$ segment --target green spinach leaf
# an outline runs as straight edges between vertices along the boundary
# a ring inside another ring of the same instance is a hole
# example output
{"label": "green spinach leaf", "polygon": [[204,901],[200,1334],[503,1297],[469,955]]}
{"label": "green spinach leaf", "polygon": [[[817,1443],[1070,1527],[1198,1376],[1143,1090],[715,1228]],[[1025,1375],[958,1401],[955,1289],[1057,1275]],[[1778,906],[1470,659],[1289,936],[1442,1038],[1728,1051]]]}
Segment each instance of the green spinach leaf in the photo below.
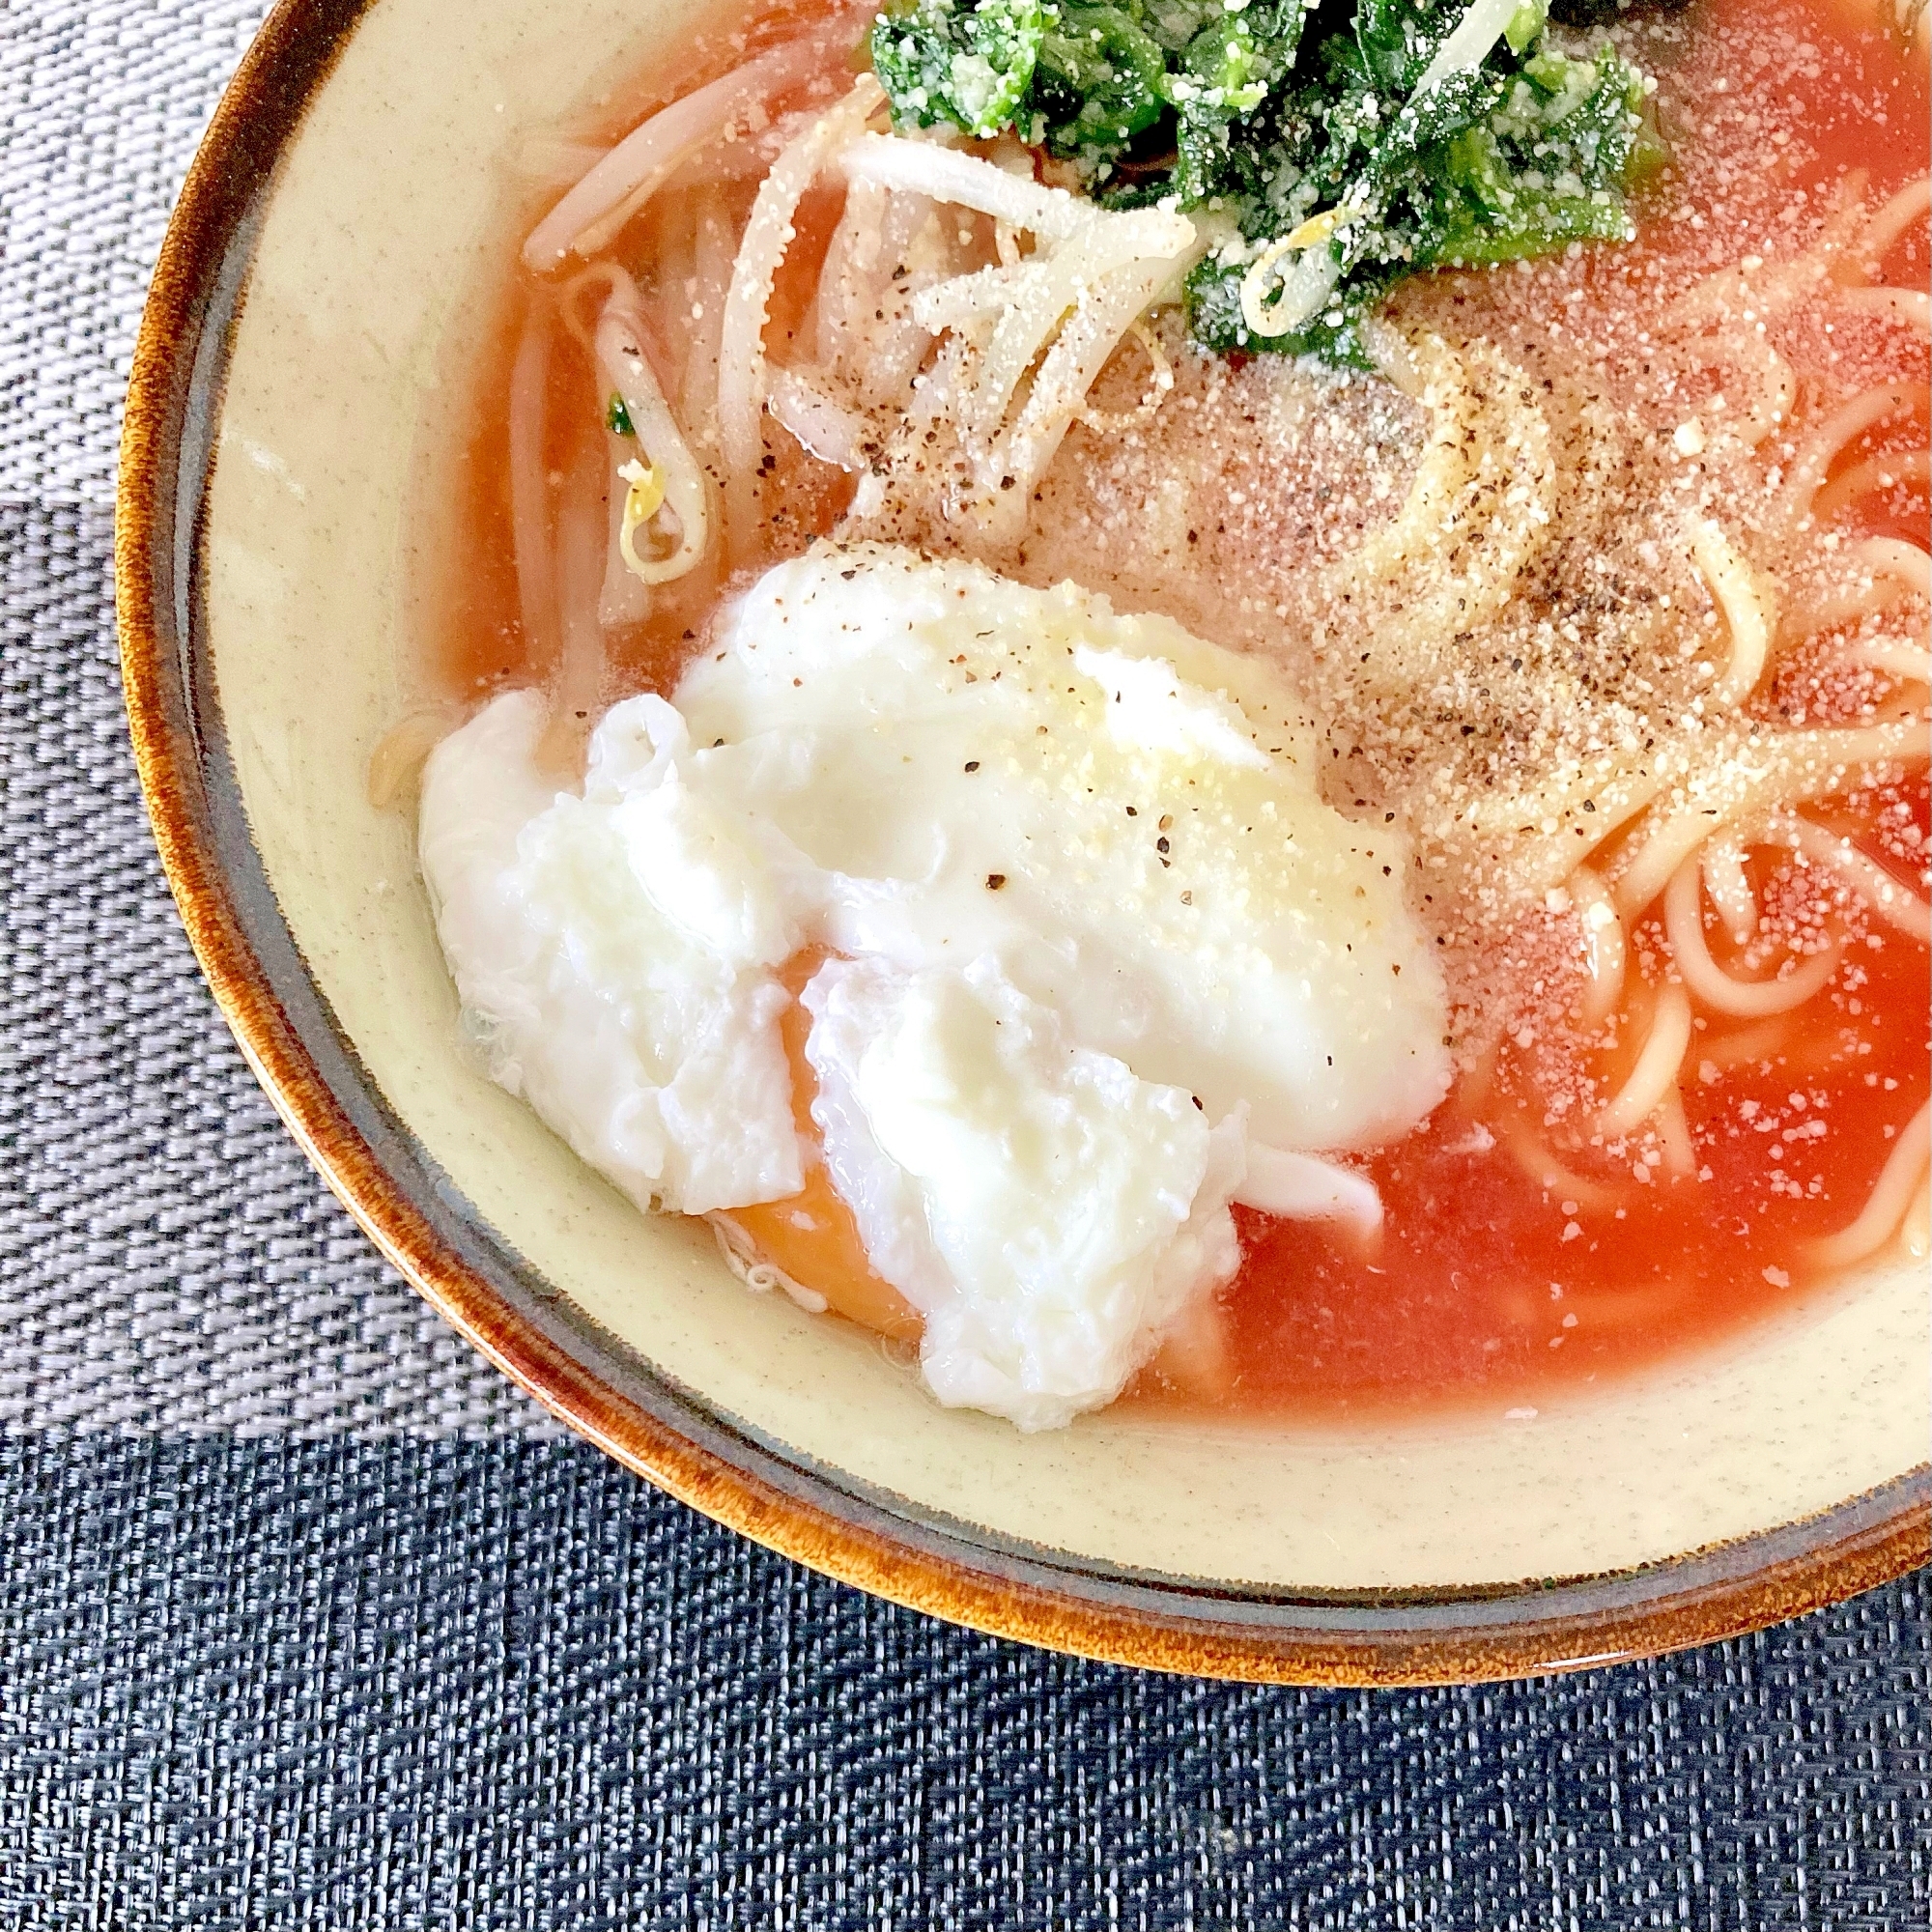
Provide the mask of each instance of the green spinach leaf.
{"label": "green spinach leaf", "polygon": [[[1462,0],[899,0],[872,31],[873,63],[902,126],[949,122],[980,137],[1005,130],[1077,165],[1094,195],[1115,206],[1161,202],[1229,217],[1239,238],[1195,269],[1186,295],[1194,335],[1209,348],[1308,352],[1332,361],[1360,360],[1359,323],[1402,277],[1431,268],[1491,265],[1633,235],[1629,193],[1661,155],[1644,114],[1645,80],[1607,44],[1569,50],[1549,39],[1550,0],[1519,0],[1486,52],[1421,85],[1470,9]],[[1285,254],[1272,244],[1300,232],[1330,256],[1334,284],[1320,311],[1270,336],[1257,333],[1243,309],[1242,283]],[[1559,13],[1601,0],[1553,0]]]}

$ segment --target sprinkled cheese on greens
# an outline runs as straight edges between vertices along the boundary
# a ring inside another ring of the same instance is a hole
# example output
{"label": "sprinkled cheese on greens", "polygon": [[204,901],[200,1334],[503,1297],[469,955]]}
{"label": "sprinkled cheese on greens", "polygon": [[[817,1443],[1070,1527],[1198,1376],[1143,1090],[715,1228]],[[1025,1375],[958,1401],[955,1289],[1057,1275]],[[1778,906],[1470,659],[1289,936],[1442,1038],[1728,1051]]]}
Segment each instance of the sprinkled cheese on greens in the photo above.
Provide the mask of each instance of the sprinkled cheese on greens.
{"label": "sprinkled cheese on greens", "polygon": [[1643,113],[1649,82],[1608,44],[1565,50],[1548,34],[1548,0],[901,0],[874,24],[871,56],[899,126],[952,125],[981,138],[1008,131],[1078,169],[1096,198],[1115,207],[1156,203],[1220,216],[1225,237],[1191,274],[1186,297],[1194,335],[1208,348],[1313,353],[1331,362],[1362,361],[1356,327],[1401,278],[1423,269],[1496,264],[1634,236],[1628,193],[1657,151]]}

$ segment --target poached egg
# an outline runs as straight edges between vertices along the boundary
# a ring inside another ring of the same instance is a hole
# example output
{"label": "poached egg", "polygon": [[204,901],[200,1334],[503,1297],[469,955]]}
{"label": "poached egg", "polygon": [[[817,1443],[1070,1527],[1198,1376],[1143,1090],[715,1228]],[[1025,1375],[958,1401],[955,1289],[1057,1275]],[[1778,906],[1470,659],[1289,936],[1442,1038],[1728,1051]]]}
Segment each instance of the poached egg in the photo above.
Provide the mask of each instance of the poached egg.
{"label": "poached egg", "polygon": [[[1349,822],[1319,797],[1312,730],[1281,674],[1157,617],[1124,615],[1071,584],[1045,591],[899,550],[822,546],[771,571],[724,611],[672,696],[626,699],[596,725],[582,787],[560,790],[538,772],[547,707],[537,693],[504,694],[436,749],[425,771],[419,845],[444,951],[488,1068],[639,1205],[696,1214],[787,1200],[822,1160],[873,1266],[923,1318],[922,1372],[939,1398],[1045,1428],[1110,1400],[1176,1324],[1239,1264],[1229,1203],[1372,1225],[1380,1207],[1365,1176],[1323,1156],[1394,1139],[1431,1112],[1449,1085],[1441,979],[1401,895],[1407,855],[1392,833]],[[793,1003],[784,969],[824,954],[803,990],[813,1134],[800,1134],[780,1018]]]}

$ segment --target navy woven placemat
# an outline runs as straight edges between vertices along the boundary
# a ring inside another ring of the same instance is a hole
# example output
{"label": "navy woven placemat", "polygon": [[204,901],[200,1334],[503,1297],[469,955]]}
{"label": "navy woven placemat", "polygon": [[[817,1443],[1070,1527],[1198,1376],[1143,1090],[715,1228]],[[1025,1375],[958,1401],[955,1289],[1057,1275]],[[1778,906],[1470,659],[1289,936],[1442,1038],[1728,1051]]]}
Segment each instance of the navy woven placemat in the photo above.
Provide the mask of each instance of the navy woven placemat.
{"label": "navy woven placemat", "polygon": [[138,802],[113,672],[109,514],[120,391],[145,277],[198,129],[259,16],[256,0],[14,4],[0,10],[0,1928],[545,1928],[1293,1927],[1558,1932],[1647,1926],[1910,1932],[1932,1919],[1932,1621],[1922,1577],[1786,1629],[1658,1664],[1487,1690],[1355,1694],[1263,1690],[1170,1680],[1044,1657],[869,1602],[716,1530],[565,1436],[455,1339],[379,1261],[283,1135],[213,1010],[168,900]]}
{"label": "navy woven placemat", "polygon": [[1170,1679],[1040,1655],[877,1604],[708,1526],[576,1442],[196,1440],[96,1435],[1,1442],[0,1906],[43,1926],[594,1928],[1347,1928],[1562,1932],[1583,1927],[1833,1928],[1899,1932],[1925,1925],[1932,1893],[1932,1770],[1925,1595],[1909,1583],[1796,1626],[1662,1664],[1489,1690],[1367,1693],[1281,1691]]}

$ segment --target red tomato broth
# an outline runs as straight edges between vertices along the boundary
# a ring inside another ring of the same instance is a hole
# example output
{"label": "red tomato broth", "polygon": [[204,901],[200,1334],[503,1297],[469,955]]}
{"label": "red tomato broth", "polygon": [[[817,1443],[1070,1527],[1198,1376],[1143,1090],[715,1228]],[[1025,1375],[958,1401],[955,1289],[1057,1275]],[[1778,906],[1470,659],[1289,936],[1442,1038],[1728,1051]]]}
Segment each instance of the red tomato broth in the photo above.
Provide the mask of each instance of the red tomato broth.
{"label": "red tomato broth", "polygon": [[[523,630],[512,537],[510,454],[505,413],[511,371],[526,322],[535,319],[547,329],[549,351],[544,417],[552,532],[573,467],[601,446],[605,395],[589,356],[563,318],[564,295],[583,263],[573,262],[548,277],[531,277],[518,259],[524,238],[559,195],[555,185],[507,191],[502,214],[503,265],[470,323],[454,374],[473,401],[467,416],[472,427],[455,462],[438,469],[437,489],[448,498],[427,514],[458,539],[424,557],[423,667],[434,693],[465,705],[495,690],[544,677],[549,668]],[[716,25],[690,40],[679,62],[603,102],[582,133],[588,148],[611,147],[650,114],[786,40],[825,13],[808,0],[783,0],[779,6],[724,9]],[[714,554],[687,578],[658,588],[644,623],[608,629],[604,697],[672,690],[691,659],[725,585]],[[777,507],[760,554],[745,560],[744,574],[801,550],[835,522],[850,493],[849,480],[813,462],[787,438],[774,438],[763,493]],[[766,342],[777,349],[798,329],[809,310],[817,267],[839,211],[837,197],[823,188],[807,197],[796,221],[799,236],[774,287]],[[684,198],[673,186],[628,232],[622,254],[638,274],[647,335],[643,346],[663,381],[663,348],[689,327],[680,293],[656,288],[651,275],[652,245],[664,224],[665,206]],[[728,209],[739,226],[750,210],[756,183],[738,183],[725,190]]]}
{"label": "red tomato broth", "polygon": [[[432,624],[431,675],[438,689],[463,700],[546,673],[522,628],[511,534],[509,451],[500,401],[473,435],[455,470],[458,526],[466,532],[459,561],[444,571],[450,586],[438,592]],[[646,691],[668,694],[690,661],[724,587],[721,570],[713,557],[687,577],[658,589],[644,623],[607,629],[606,699]],[[559,320],[552,323],[544,427],[553,531],[572,470],[591,453],[603,464],[598,384],[589,357]],[[786,439],[774,442],[765,492],[779,505],[753,570],[801,551],[835,521],[851,488],[846,478],[827,472]],[[553,291],[526,297],[520,291],[497,318],[483,358],[496,375],[496,395],[504,394],[529,303],[552,304]],[[774,323],[797,326],[811,270],[802,256],[774,291]],[[826,216],[820,202],[817,239],[821,252],[837,211]]]}
{"label": "red tomato broth", "polygon": [[[1823,189],[1848,176],[1868,175],[1874,192],[1887,195],[1925,171],[1927,128],[1932,127],[1932,64],[1918,56],[1905,58],[1880,34],[1857,29],[1851,9],[1829,5],[1765,5],[1762,0],[1703,0],[1711,23],[1747,32],[1753,20],[1780,15],[1798,20],[1821,55],[1822,79],[1808,82],[1796,117],[1814,156],[1793,173],[1796,185]],[[1895,537],[1932,548],[1932,516],[1921,480],[1888,494],[1863,497],[1844,521],[1860,535]],[[1876,451],[1923,451],[1927,444],[1926,404],[1922,392],[1913,411],[1861,437],[1833,466],[1836,474]],[[1900,288],[1924,289],[1932,279],[1932,242],[1922,222],[1909,227],[1885,254],[1881,279]],[[1902,354],[1895,335],[1887,343],[1891,375],[1923,385],[1932,371],[1932,344],[1920,338]]]}
{"label": "red tomato broth", "polygon": [[[1127,1399],[1163,1407],[1357,1418],[1466,1405],[1519,1406],[1737,1335],[1756,1321],[1791,1310],[1822,1284],[1802,1260],[1804,1243],[1854,1220],[1885,1160],[1888,1133],[1909,1121],[1928,1090],[1927,952],[1890,928],[1856,921],[1850,962],[1816,1000],[1783,1022],[1766,1055],[1683,1088],[1700,1173],[1638,1180],[1588,1148],[1566,1151],[1544,1134],[1528,1070],[1507,1047],[1485,1092],[1466,1082],[1415,1135],[1368,1158],[1388,1216],[1373,1252],[1338,1244],[1316,1228],[1236,1209],[1243,1265],[1220,1296],[1219,1393],[1179,1361],[1145,1371]],[[459,701],[542,674],[522,635],[509,532],[508,451],[502,400],[529,303],[553,302],[567,275],[535,287],[508,272],[463,371],[478,399],[453,510],[463,540],[433,595],[429,661],[437,685]],[[1805,149],[1790,178],[1817,187],[1862,169],[1881,194],[1924,168],[1925,68],[1825,10],[1790,0],[1699,0],[1686,60],[1718,36],[1795,23],[1819,50],[1822,75],[1791,101]],[[804,1195],[734,1217],[783,1265],[866,1324],[905,1337],[903,1304],[867,1269],[837,1284],[811,1279],[815,1261],[855,1252],[856,1227],[816,1168]],[[715,567],[658,599],[646,624],[610,634],[605,697],[674,688],[724,586]],[[750,569],[793,553],[835,521],[850,486],[775,435],[763,492],[776,520]],[[545,450],[554,476],[566,476],[600,435],[588,358],[561,326],[553,327]],[[1584,270],[1593,297],[1611,304],[1653,289],[1656,266],[1685,242],[1668,219],[1666,183],[1633,246],[1595,251]],[[768,341],[776,348],[801,326],[838,203],[819,192],[799,212],[799,239],[775,290]],[[1925,492],[1910,485],[1860,499],[1847,529],[1927,542]],[[1511,1123],[1526,1124],[1590,1186],[1578,1200],[1541,1182],[1503,1144]],[[1881,425],[1837,460],[1834,474],[1874,452],[1924,447],[1923,410]],[[674,99],[744,58],[745,37],[707,45],[658,100]],[[1887,278],[1923,287],[1927,245],[1916,231],[1888,254]],[[1703,1018],[1690,1059],[1736,1045],[1763,1023]],[[798,1008],[786,1018],[803,1130],[810,1125]],[[1921,779],[1897,791],[1924,850],[1928,792]],[[1895,380],[1924,381],[1926,351],[1888,345]],[[660,332],[676,330],[675,301],[645,285],[647,318]],[[649,103],[641,95],[599,128],[609,138],[629,129]],[[505,229],[513,249],[544,205],[533,196]],[[753,47],[781,37],[763,25]]]}
{"label": "red tomato broth", "polygon": [[[1801,1259],[1804,1244],[1856,1218],[1895,1132],[1926,1098],[1926,950],[1887,930],[1860,959],[1868,977],[1852,1016],[1842,991],[1820,996],[1831,1020],[1791,1015],[1786,1049],[1726,1072],[1719,1083],[1685,1082],[1685,1106],[1700,1161],[1711,1176],[1633,1182],[1626,1165],[1613,1207],[1547,1188],[1501,1145],[1510,1105],[1475,1114],[1454,1097],[1419,1132],[1367,1161],[1385,1201],[1386,1228],[1373,1256],[1352,1255],[1309,1225],[1280,1222],[1238,1209],[1243,1267],[1221,1300],[1227,1326],[1228,1406],[1336,1416],[1473,1401],[1509,1406],[1723,1338],[1766,1315],[1789,1311],[1820,1279]],[[1762,1022],[1724,1022],[1698,1035],[1693,1059]],[[1612,1172],[1560,1152],[1556,1157],[1601,1187]],[[1156,1375],[1142,1389],[1166,1405],[1180,1398]],[[1479,1123],[1497,1143],[1474,1151]],[[1785,1137],[1823,1121],[1823,1136]]]}
{"label": "red tomato broth", "polygon": [[[1856,917],[1846,963],[1820,996],[1775,1023],[1699,1015],[1689,1065],[1776,1032],[1776,1048],[1705,1082],[1687,1076],[1682,1096],[1701,1173],[1637,1181],[1586,1150],[1566,1152],[1540,1129],[1541,1102],[1516,1089],[1509,1048],[1487,1095],[1468,1080],[1415,1135],[1368,1158],[1387,1217],[1373,1254],[1329,1239],[1320,1229],[1236,1209],[1243,1265],[1220,1297],[1225,1388],[1204,1398],[1199,1376],[1157,1357],[1127,1396],[1156,1406],[1355,1420],[1428,1409],[1521,1406],[1737,1336],[1756,1321],[1793,1310],[1830,1279],[1804,1260],[1805,1244],[1850,1224],[1863,1206],[1894,1135],[1925,1101],[1928,1089],[1928,952],[1892,929]],[[1925,171],[1926,66],[1826,8],[1763,0],[1701,0],[1687,59],[1711,58],[1719,37],[1796,26],[1819,52],[1822,74],[1790,101],[1807,154],[1788,173],[1794,186],[1825,190],[1853,174],[1882,197]],[[1672,214],[1668,181],[1651,196],[1635,244],[1592,252],[1583,274],[1594,306],[1656,299],[1661,266],[1694,239]],[[1848,534],[1931,539],[1923,482],[1905,481],[1889,493],[1867,492],[1837,520]],[[1872,454],[1926,447],[1923,399],[1854,442],[1832,466],[1835,477]],[[1586,1184],[1572,1195],[1544,1185],[1502,1143],[1513,1120]],[[1886,253],[1883,278],[1902,287],[1925,287],[1928,249],[1921,222]],[[1922,339],[1901,344],[1895,331],[1882,349],[1888,378],[1923,384],[1930,355]],[[1927,851],[1928,789],[1922,777],[1893,790],[1918,836],[1916,871]],[[1900,857],[1861,835],[1860,845],[1901,876]],[[1502,278],[1475,298],[1512,300]],[[1495,999],[1507,1010],[1524,991],[1503,984]],[[1700,218],[1694,240],[1705,254],[1715,240]],[[1496,1145],[1476,1151],[1479,1126]]]}

